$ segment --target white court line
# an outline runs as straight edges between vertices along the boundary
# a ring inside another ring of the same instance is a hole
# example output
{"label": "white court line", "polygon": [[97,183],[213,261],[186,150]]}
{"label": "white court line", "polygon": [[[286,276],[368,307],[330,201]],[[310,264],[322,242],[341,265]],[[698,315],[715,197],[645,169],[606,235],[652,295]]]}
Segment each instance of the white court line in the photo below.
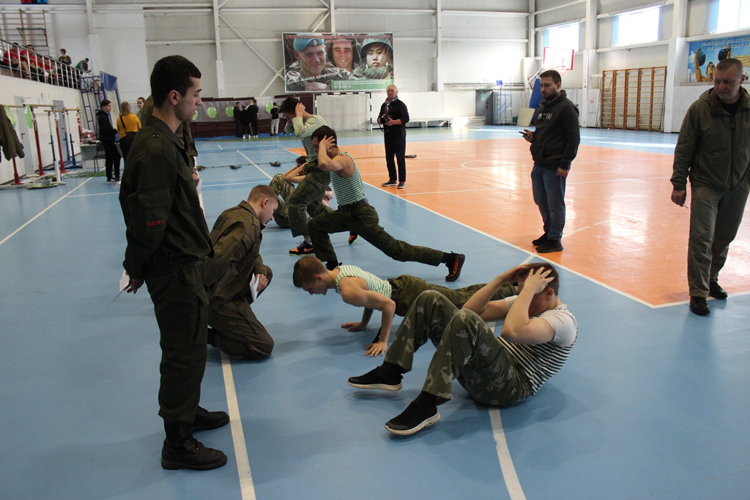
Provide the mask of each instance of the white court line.
{"label": "white court line", "polygon": [[27,226],[42,215],[53,207],[58,203],[70,195],[91,180],[94,177],[91,177],[72,190],[64,195],[31,219],[17,229],[1,241],[0,242],[0,246]]}
{"label": "white court line", "polygon": [[251,160],[239,150],[236,150],[237,154],[238,153],[259,170],[264,175],[270,179],[272,179],[272,176],[268,174],[259,167],[256,163]]}
{"label": "white court line", "polygon": [[245,438],[240,415],[231,365],[229,358],[224,352],[220,352],[228,407],[228,411],[230,418],[230,425],[235,452],[241,492],[241,498],[244,500],[255,500],[256,498]]}
{"label": "white court line", "polygon": [[223,149],[220,144],[217,144],[217,147],[221,150],[223,151]]}
{"label": "white court line", "polygon": [[83,194],[68,196],[71,197],[85,197],[100,196],[104,196],[119,195],[119,189],[118,191],[107,193],[99,193]]}
{"label": "white court line", "polygon": [[598,285],[652,309],[658,308],[657,307],[645,301],[597,280],[560,264],[547,259],[537,253],[529,251],[504,240],[451,218],[445,215],[423,206],[402,196],[397,196],[397,193],[393,193],[374,185],[368,184],[369,186],[379,190],[379,191],[398,198],[447,220],[490,238],[522,252],[544,260],[554,265],[558,268],[563,269],[590,282]]}

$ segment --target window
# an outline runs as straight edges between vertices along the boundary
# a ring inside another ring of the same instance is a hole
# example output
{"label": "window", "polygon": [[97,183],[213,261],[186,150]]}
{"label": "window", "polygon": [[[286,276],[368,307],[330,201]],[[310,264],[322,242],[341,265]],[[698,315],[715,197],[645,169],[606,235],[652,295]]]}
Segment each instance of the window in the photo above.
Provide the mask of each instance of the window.
{"label": "window", "polygon": [[717,30],[719,32],[727,32],[750,27],[750,0],[720,0],[719,5],[719,12]]}
{"label": "window", "polygon": [[629,12],[617,16],[616,24],[616,28],[613,32],[615,36],[615,45],[620,46],[641,44],[658,41],[659,27],[660,7],[653,7],[651,8]]}
{"label": "window", "polygon": [[579,41],[580,27],[579,23],[575,23],[551,28],[544,33],[543,40],[543,47],[559,48],[563,48],[576,50],[580,50]]}

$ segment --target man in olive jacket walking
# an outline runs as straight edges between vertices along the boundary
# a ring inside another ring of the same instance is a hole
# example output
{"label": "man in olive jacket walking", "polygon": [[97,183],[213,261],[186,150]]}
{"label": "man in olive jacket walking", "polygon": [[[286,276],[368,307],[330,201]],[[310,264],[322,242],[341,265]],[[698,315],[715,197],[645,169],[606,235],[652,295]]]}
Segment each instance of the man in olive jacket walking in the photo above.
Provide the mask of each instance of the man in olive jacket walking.
{"label": "man in olive jacket walking", "polygon": [[690,296],[690,310],[698,316],[711,313],[705,297],[710,296],[720,300],[726,299],[728,293],[718,284],[718,276],[727,258],[729,246],[735,237],[741,223],[750,187],[750,104],[748,91],[741,87],[745,79],[742,62],[731,57],[716,64],[714,76],[714,87],[704,93],[690,107],[683,121],[674,154],[671,201],[683,207],[687,196],[686,185],[688,176],[691,182],[690,227],[688,250],[688,281]]}
{"label": "man in olive jacket walking", "polygon": [[565,195],[566,181],[572,162],[576,157],[580,139],[578,109],[567,97],[566,92],[561,90],[561,76],[556,70],[548,70],[540,74],[540,83],[543,100],[536,114],[534,132],[526,130],[522,133],[525,140],[531,143],[530,149],[534,162],[531,176],[534,201],[537,205],[543,220],[544,234],[532,242],[538,253],[548,253],[562,251],[561,239],[566,218]]}

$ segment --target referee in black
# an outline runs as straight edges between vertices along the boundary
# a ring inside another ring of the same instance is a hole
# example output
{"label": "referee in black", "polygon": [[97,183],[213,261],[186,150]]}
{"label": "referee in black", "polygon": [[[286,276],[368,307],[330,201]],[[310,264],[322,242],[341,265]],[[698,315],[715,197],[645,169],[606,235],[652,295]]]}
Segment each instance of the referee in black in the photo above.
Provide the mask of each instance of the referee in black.
{"label": "referee in black", "polygon": [[[389,180],[381,185],[385,187],[396,186],[400,189],[405,188],[406,176],[405,154],[406,148],[406,124],[410,121],[407,107],[398,97],[398,88],[394,85],[389,85],[387,89],[387,98],[380,108],[379,121],[383,126],[386,158],[389,175]],[[398,166],[398,176],[396,170],[396,161]],[[397,160],[394,162],[394,155]]]}

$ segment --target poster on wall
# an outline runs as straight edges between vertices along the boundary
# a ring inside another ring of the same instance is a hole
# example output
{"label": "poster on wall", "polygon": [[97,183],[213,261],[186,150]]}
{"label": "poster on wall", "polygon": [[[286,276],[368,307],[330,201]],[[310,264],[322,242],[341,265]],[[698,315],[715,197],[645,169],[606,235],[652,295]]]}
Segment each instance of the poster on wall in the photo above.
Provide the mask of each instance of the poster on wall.
{"label": "poster on wall", "polygon": [[394,74],[393,33],[283,33],[283,42],[285,77],[285,89],[287,93],[337,91],[370,91],[383,90],[394,82]]}
{"label": "poster on wall", "polygon": [[720,61],[730,57],[737,58],[743,63],[745,75],[750,76],[750,35],[725,38],[705,40],[690,42],[688,62],[688,82],[713,82],[715,67]]}

